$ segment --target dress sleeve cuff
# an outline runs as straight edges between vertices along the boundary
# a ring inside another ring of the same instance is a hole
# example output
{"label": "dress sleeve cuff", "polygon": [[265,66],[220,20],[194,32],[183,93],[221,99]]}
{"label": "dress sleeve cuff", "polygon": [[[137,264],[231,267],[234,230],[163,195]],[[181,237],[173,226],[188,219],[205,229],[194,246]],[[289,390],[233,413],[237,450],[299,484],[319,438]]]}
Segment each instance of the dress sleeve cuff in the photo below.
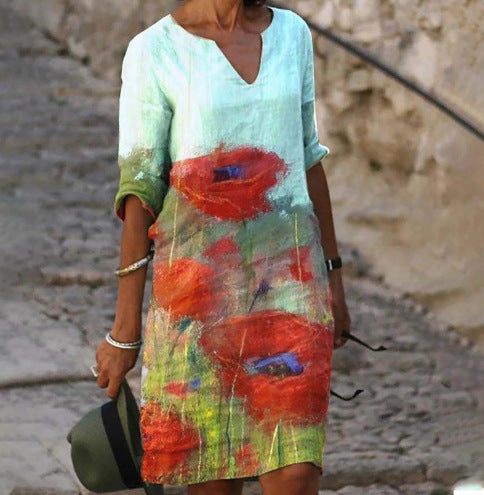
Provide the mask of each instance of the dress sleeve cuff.
{"label": "dress sleeve cuff", "polygon": [[328,155],[330,154],[330,150],[327,146],[321,145],[318,141],[316,144],[310,147],[305,148],[304,154],[305,166],[306,171],[313,167],[317,163]]}
{"label": "dress sleeve cuff", "polygon": [[161,209],[161,205],[153,198],[147,196],[146,192],[139,189],[133,188],[133,184],[128,188],[120,188],[115,197],[113,208],[114,213],[121,221],[125,221],[125,198],[130,194],[135,195],[141,202],[142,207],[150,213],[154,220],[156,220],[157,214]]}

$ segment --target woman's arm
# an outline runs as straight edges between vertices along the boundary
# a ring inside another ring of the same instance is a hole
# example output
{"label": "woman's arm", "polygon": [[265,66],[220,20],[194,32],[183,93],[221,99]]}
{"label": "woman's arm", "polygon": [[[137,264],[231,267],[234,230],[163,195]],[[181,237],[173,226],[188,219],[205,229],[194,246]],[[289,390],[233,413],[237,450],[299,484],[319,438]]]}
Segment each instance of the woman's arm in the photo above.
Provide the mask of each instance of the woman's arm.
{"label": "woman's arm", "polygon": [[[314,207],[314,211],[319,220],[321,232],[321,242],[324,252],[326,258],[334,258],[339,255],[338,251],[332,212],[329,190],[325,172],[320,160],[307,170],[306,174],[308,187],[308,191]],[[341,270],[332,270],[329,274],[341,273]]]}
{"label": "woman's arm", "polygon": [[[119,278],[117,303],[115,319],[112,326],[111,335],[114,339],[123,342],[132,342],[140,339],[142,331],[142,311],[147,265],[146,265],[125,276]],[[148,252],[150,243],[147,233],[149,227],[153,221],[153,216],[143,207],[139,198],[132,194],[128,194],[125,200],[125,215],[123,225],[120,253],[120,267],[124,267],[144,257]],[[97,379],[98,387],[107,388],[107,395],[111,398],[117,397],[122,382],[127,372],[135,366],[139,353],[139,349],[122,349],[115,347],[103,340],[96,350],[96,360],[99,373]]]}
{"label": "woman's arm", "polygon": [[[315,214],[318,219],[321,232],[321,244],[326,258],[333,258],[339,256],[337,245],[329,190],[325,172],[320,160],[314,164],[307,170],[306,175],[309,195],[313,204]],[[341,269],[336,269],[328,272],[329,285],[332,297],[332,308],[335,321],[335,337],[334,348],[342,347],[347,340],[340,336],[343,329],[350,331],[351,319],[346,304]]]}
{"label": "woman's arm", "polygon": [[[116,314],[111,334],[114,339],[123,342],[135,341],[140,339],[143,300],[147,269],[147,264],[128,275],[119,278]],[[119,266],[122,268],[146,256],[149,250],[150,241],[147,234],[149,228],[153,221],[152,215],[143,207],[139,198],[131,194],[125,198],[125,219],[123,223],[120,252],[120,261]]]}
{"label": "woman's arm", "polygon": [[[163,69],[160,65],[159,41],[147,33],[139,33],[129,42],[123,61],[121,73],[122,82],[119,103],[119,144],[118,148],[119,184],[114,200],[113,211],[123,223],[119,266],[123,268],[146,256],[149,251],[148,229],[161,211],[168,188],[167,172],[171,161],[169,152],[170,130],[173,114],[171,106],[163,90]],[[123,343],[139,340],[141,333],[143,299],[147,266],[140,268],[119,279],[116,313],[110,336]],[[96,353],[98,373],[98,385],[102,388],[108,387],[107,393],[109,397],[116,397],[125,374],[135,365],[140,349],[121,349],[104,341],[99,346]]]}

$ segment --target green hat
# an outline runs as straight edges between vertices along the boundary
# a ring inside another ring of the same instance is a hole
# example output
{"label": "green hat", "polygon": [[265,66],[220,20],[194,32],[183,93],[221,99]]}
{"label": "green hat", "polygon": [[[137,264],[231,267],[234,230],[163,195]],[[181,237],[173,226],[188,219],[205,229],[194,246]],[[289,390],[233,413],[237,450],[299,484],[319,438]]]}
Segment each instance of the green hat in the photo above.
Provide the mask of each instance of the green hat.
{"label": "green hat", "polygon": [[93,492],[102,493],[143,487],[148,494],[157,495],[164,495],[163,486],[150,484],[142,481],[141,476],[142,446],[140,427],[140,415],[138,406],[128,383],[125,378],[120,388],[118,397],[87,413],[70,431],[66,437],[71,446],[71,457],[75,472],[83,486]]}

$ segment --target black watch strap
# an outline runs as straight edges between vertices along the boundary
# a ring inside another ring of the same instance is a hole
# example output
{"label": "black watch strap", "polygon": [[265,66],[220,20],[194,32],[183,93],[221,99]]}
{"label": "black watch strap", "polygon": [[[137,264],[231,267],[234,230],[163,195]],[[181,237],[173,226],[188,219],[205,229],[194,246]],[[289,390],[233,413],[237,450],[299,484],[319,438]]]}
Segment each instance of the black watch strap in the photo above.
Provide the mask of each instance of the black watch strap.
{"label": "black watch strap", "polygon": [[339,257],[329,259],[325,259],[325,261],[326,267],[328,271],[331,271],[335,269],[343,267],[342,266],[342,260],[340,256],[337,256]]}

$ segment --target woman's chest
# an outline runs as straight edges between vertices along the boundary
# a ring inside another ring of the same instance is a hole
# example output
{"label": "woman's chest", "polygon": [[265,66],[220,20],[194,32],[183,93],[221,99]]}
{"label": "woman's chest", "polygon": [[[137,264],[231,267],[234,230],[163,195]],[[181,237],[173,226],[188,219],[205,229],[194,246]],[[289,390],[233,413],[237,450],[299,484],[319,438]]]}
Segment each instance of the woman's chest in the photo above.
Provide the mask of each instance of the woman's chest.
{"label": "woman's chest", "polygon": [[[247,49],[247,53],[237,58],[238,47],[229,49],[232,53],[225,52],[215,42],[192,46],[180,47],[168,68],[170,76],[163,79],[164,91],[171,105],[175,121],[180,118],[225,118],[229,115],[243,111],[250,115],[254,111],[268,111],[279,112],[284,108],[293,110],[301,105],[302,74],[300,52],[295,44],[285,42],[277,43],[277,39],[261,39],[262,45],[258,70],[256,76],[254,72],[257,59],[257,49]],[[250,85],[244,78],[256,77]]]}

